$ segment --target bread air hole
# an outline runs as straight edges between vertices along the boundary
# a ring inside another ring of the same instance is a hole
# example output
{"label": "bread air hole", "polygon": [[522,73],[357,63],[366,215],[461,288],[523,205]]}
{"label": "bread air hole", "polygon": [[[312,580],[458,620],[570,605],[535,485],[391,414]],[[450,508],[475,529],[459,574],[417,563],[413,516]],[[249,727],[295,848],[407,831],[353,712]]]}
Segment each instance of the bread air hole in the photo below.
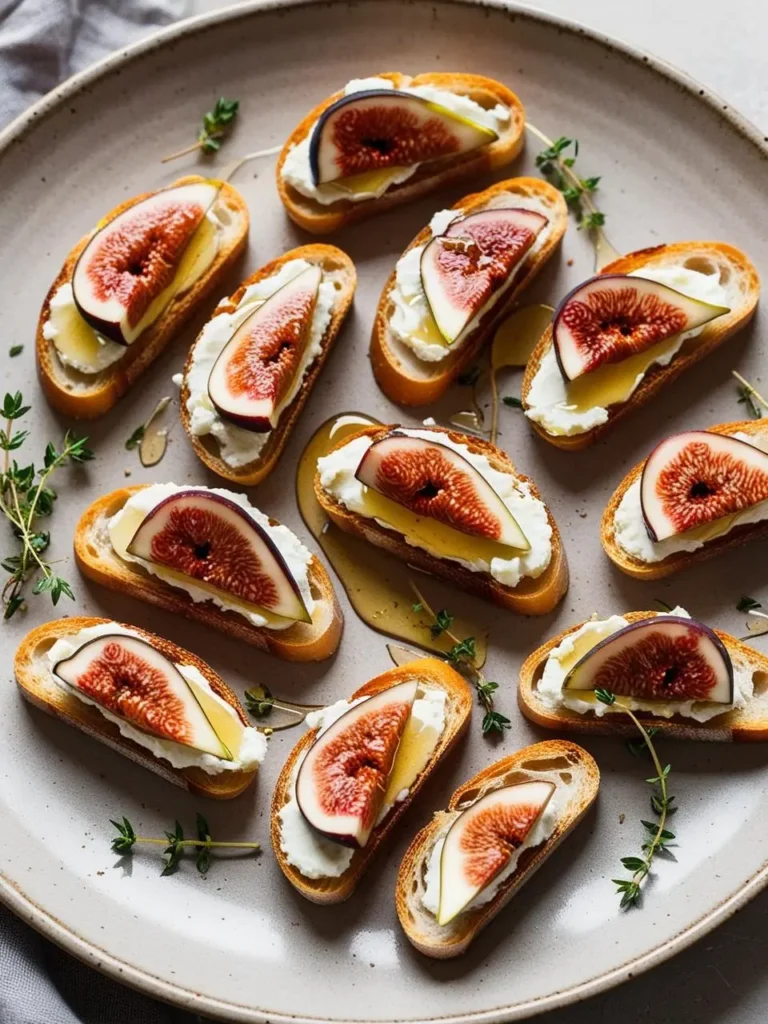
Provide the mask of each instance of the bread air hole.
{"label": "bread air hole", "polygon": [[721,284],[726,284],[730,277],[730,269],[727,265],[719,266],[709,257],[701,256],[690,256],[684,262],[684,266],[688,269],[704,274],[708,276],[714,275],[718,275]]}
{"label": "bread air hole", "polygon": [[753,673],[752,679],[754,687],[754,692],[755,696],[764,696],[768,691],[768,671],[757,671]]}

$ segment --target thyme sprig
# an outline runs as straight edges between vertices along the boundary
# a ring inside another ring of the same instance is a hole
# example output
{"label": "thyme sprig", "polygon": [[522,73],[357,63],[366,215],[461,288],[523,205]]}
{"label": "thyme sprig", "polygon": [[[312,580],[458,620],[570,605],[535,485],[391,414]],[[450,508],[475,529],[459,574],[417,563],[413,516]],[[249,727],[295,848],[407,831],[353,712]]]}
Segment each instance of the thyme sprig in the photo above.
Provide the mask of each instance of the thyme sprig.
{"label": "thyme sprig", "polygon": [[1,592],[5,619],[9,619],[26,603],[22,592],[26,582],[33,576],[37,577],[33,587],[33,594],[49,593],[54,606],[62,596],[74,597],[70,584],[55,572],[43,556],[50,543],[50,532],[37,529],[37,520],[51,515],[57,495],[50,483],[51,476],[60,468],[68,464],[81,464],[93,458],[93,453],[86,445],[87,438],[77,438],[68,431],[64,436],[61,450],[49,442],[45,449],[42,469],[36,469],[33,463],[22,467],[10,455],[21,448],[28,436],[28,431],[15,429],[16,424],[30,409],[24,404],[21,392],[6,393],[0,414],[6,425],[0,431],[0,450],[4,453],[0,481],[0,510],[11,526],[12,532],[21,545],[21,551],[2,560],[2,568],[9,574]]}
{"label": "thyme sprig", "polygon": [[[640,819],[646,833],[641,848],[643,856],[629,856],[621,858],[621,863],[630,873],[630,878],[611,879],[617,887],[617,893],[621,894],[620,907],[626,910],[639,904],[643,883],[649,874],[654,857],[665,850],[675,838],[675,834],[666,828],[667,819],[678,809],[673,805],[675,797],[669,794],[668,779],[672,765],[662,766],[653,741],[658,729],[646,729],[631,710],[620,705],[621,709],[632,721],[640,733],[641,741],[629,749],[638,756],[646,751],[652,759],[656,775],[645,780],[652,787],[651,808],[658,817],[656,822]],[[615,706],[616,698],[612,692],[598,688],[595,692],[596,699],[607,706]]]}
{"label": "thyme sprig", "polygon": [[202,117],[202,127],[199,132],[196,142],[178,151],[163,158],[161,162],[165,163],[197,150],[207,154],[214,154],[220,150],[224,138],[231,129],[239,110],[239,100],[230,100],[220,96],[212,110],[207,111]]}
{"label": "thyme sprig", "polygon": [[211,838],[210,829],[205,818],[198,812],[196,816],[196,839],[186,839],[181,824],[176,820],[173,830],[166,832],[164,838],[146,837],[137,835],[130,821],[124,815],[121,822],[110,818],[111,823],[117,830],[118,834],[112,839],[111,848],[114,852],[124,855],[132,855],[137,843],[163,846],[164,865],[161,875],[165,876],[175,873],[186,850],[196,853],[196,869],[202,874],[206,874],[210,867],[212,850],[224,848],[233,849],[244,849],[258,852],[261,848],[260,844],[255,842],[233,842],[215,841]]}
{"label": "thyme sprig", "polygon": [[459,638],[451,629],[455,618],[446,608],[436,612],[429,604],[415,584],[411,582],[410,586],[418,600],[411,606],[414,612],[426,612],[432,620],[430,627],[431,636],[435,639],[444,634],[452,641],[452,646],[445,655],[448,660],[467,675],[475,687],[479,703],[484,711],[481,728],[484,735],[502,733],[511,726],[510,719],[496,710],[494,704],[494,696],[498,688],[498,683],[486,679],[483,673],[477,665],[476,641],[474,637]]}
{"label": "thyme sprig", "polygon": [[739,399],[739,404],[744,404],[751,418],[760,419],[765,415],[763,409],[768,413],[768,401],[756,390],[752,384],[736,371],[732,371],[733,377],[739,382],[740,386],[738,389]]}
{"label": "thyme sprig", "polygon": [[557,188],[561,191],[566,202],[576,218],[578,229],[595,230],[603,227],[606,219],[605,214],[599,210],[593,198],[601,179],[597,176],[581,178],[574,169],[579,152],[579,141],[562,136],[553,142],[528,123],[527,126],[547,147],[536,156],[536,165],[544,176]]}

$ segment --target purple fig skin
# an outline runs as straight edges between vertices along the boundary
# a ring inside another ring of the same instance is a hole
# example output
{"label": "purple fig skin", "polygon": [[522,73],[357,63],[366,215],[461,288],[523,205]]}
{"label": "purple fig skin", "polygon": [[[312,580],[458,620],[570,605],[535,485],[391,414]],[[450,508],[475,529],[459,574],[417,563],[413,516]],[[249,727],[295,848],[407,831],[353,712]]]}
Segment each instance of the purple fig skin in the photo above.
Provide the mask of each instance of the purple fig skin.
{"label": "purple fig skin", "polygon": [[[78,313],[95,332],[109,340],[127,347],[135,342],[129,342],[123,336],[119,322],[105,320],[82,305],[78,298],[77,290],[74,286],[81,263],[85,263],[91,257],[94,243],[97,239],[107,237],[111,230],[121,231],[120,227],[114,228],[115,221],[132,210],[140,209],[145,203],[149,203],[168,192],[172,192],[174,188],[187,186],[172,186],[167,189],[162,189],[146,197],[122,212],[115,218],[93,232],[77,259],[71,275],[73,300]],[[197,226],[199,227],[207,212],[215,201],[215,195],[204,209]],[[179,255],[179,262],[196,232],[192,231]]]}
{"label": "purple fig skin", "polygon": [[[672,435],[661,442],[651,451],[643,467],[640,479],[641,510],[646,531],[651,540],[658,543],[658,536],[648,517],[643,497],[647,485],[648,475],[648,467],[651,463],[654,456],[670,441],[688,435],[692,437],[703,434],[721,440],[725,437],[735,445],[742,445],[749,451],[756,447],[740,438],[715,433],[711,431],[685,431],[678,434]],[[682,536],[685,530],[672,536]]]}
{"label": "purple fig skin", "polygon": [[553,347],[560,372],[566,382],[570,381],[562,362],[558,345],[555,341],[557,334],[558,325],[562,317],[562,312],[571,299],[585,287],[594,281],[609,282],[613,280],[625,280],[630,276],[625,274],[598,274],[592,276],[573,288],[561,301],[554,312],[552,324],[553,340]]}
{"label": "purple fig skin", "polygon": [[[171,495],[159,502],[144,518],[127,547],[129,553],[149,561],[154,561],[147,555],[134,550],[133,546],[140,531],[154,519],[161,510],[180,499],[201,496],[207,501],[219,504],[236,514],[246,526],[253,530],[269,550],[294,593],[306,617],[302,621],[311,622],[311,617],[308,612],[298,584],[290,571],[286,562],[278,548],[261,525],[252,518],[236,503],[225,497],[212,492],[190,488]],[[194,582],[194,577],[189,576],[190,582]]]}
{"label": "purple fig skin", "polygon": [[[620,637],[641,630],[647,629],[651,623],[657,628],[663,628],[665,624],[681,626],[690,631],[705,637],[711,642],[727,669],[730,690],[728,700],[722,703],[733,704],[734,688],[733,664],[726,647],[714,631],[708,626],[696,620],[667,614],[650,619],[644,619],[630,624],[600,641],[583,656],[569,672],[563,684],[563,691],[568,689],[568,680],[597,652],[609,646]],[[571,688],[570,693],[587,692],[590,691]],[[653,698],[642,697],[650,702]]]}
{"label": "purple fig skin", "polygon": [[309,161],[313,184],[316,186],[320,184],[319,157],[319,149],[323,130],[329,118],[341,108],[348,105],[351,101],[355,101],[385,97],[390,98],[394,96],[398,97],[413,98],[397,90],[378,89],[358,92],[341,97],[327,108],[320,116],[312,132],[309,149]]}

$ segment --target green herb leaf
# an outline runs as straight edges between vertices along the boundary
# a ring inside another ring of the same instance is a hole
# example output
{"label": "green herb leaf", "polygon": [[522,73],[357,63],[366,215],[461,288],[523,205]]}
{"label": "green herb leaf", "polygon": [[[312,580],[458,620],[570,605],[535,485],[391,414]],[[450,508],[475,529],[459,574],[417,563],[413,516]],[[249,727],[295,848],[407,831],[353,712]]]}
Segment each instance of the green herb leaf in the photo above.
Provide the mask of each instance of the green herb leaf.
{"label": "green herb leaf", "polygon": [[737,605],[737,610],[740,612],[745,613],[762,607],[761,603],[752,598],[744,595],[739,601]]}
{"label": "green herb leaf", "polygon": [[752,390],[745,385],[738,387],[739,403],[745,405],[747,411],[751,418],[758,419],[762,418],[763,413],[761,408],[754,396]]}
{"label": "green herb leaf", "polygon": [[239,101],[226,99],[222,97],[217,100],[214,109],[205,113],[203,117],[203,126],[198,135],[198,141],[201,149],[204,153],[211,154],[218,152],[221,147],[221,140],[231,128],[239,109]]}
{"label": "green herb leaf", "polygon": [[114,837],[112,841],[111,847],[113,851],[125,855],[131,853],[136,842],[137,838],[133,828],[129,820],[124,816],[121,823],[110,818],[111,823],[118,831],[118,836]]}
{"label": "green herb leaf", "polygon": [[258,718],[264,717],[270,714],[274,706],[275,700],[270,690],[264,684],[245,690],[245,706],[249,713]]}
{"label": "green herb leaf", "polygon": [[423,605],[420,601],[412,604],[412,611],[415,613],[419,613],[423,611]]}
{"label": "green herb leaf", "polygon": [[24,347],[21,343],[10,347],[9,352],[9,357],[13,358],[19,355],[23,351]]}
{"label": "green herb leaf", "polygon": [[145,433],[145,424],[140,424],[132,433],[125,442],[125,446],[126,450],[135,450],[140,445]]}
{"label": "green herb leaf", "polygon": [[505,729],[511,728],[511,724],[510,719],[496,711],[492,710],[485,713],[482,723],[482,732],[485,735],[495,732],[503,733]]}
{"label": "green herb leaf", "polygon": [[595,696],[598,701],[608,706],[611,706],[615,704],[616,698],[614,694],[607,690],[603,689],[595,689]]}
{"label": "green herb leaf", "polygon": [[451,649],[447,652],[447,657],[452,661],[456,662],[466,660],[473,662],[476,657],[476,642],[474,637],[468,637],[453,645]]}
{"label": "green herb leaf", "polygon": [[451,628],[454,620],[454,616],[446,610],[442,609],[437,613],[435,621],[430,628],[432,636],[435,638],[439,637],[442,633]]}
{"label": "green herb leaf", "polygon": [[204,874],[208,872],[210,866],[211,850],[211,838],[209,826],[205,818],[197,811],[196,818],[197,839],[207,845],[198,848],[198,852],[196,858],[196,867],[199,873]]}
{"label": "green herb leaf", "polygon": [[501,399],[506,406],[518,409],[524,409],[523,403],[521,399],[515,396],[505,396]]}

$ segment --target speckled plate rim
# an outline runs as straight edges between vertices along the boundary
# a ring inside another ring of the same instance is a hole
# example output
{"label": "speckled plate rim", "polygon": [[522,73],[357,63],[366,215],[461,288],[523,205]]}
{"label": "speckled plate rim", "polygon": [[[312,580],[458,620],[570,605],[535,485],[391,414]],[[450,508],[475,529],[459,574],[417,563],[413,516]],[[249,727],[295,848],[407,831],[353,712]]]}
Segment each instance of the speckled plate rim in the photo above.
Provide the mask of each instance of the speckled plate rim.
{"label": "speckled plate rim", "polygon": [[[277,1013],[206,996],[138,968],[81,937],[30,898],[0,870],[0,901],[36,930],[91,967],[152,996],[191,1011],[235,1022],[327,1024],[319,1018]],[[519,1020],[576,1002],[614,987],[659,964],[688,947],[731,916],[768,885],[768,858],[761,869],[735,892],[674,937],[610,971],[598,974],[592,979],[536,999],[463,1014],[422,1018],[393,1019],[390,1024],[476,1024]],[[113,53],[55,88],[0,132],[0,155],[29,134],[47,115],[139,56],[162,50],[170,44],[221,23],[252,18],[262,12],[315,5],[318,0],[245,0],[222,9],[180,21],[130,46]],[[647,67],[711,109],[742,137],[750,141],[761,156],[768,161],[768,139],[748,120],[716,94],[669,63],[571,20],[502,0],[436,0],[441,5],[490,8],[575,36],[583,36],[616,54]],[[368,1021],[347,1019],[333,1024],[372,1024]],[[349,0],[327,0],[336,6]],[[366,3],[381,3],[387,0],[362,0]]]}

